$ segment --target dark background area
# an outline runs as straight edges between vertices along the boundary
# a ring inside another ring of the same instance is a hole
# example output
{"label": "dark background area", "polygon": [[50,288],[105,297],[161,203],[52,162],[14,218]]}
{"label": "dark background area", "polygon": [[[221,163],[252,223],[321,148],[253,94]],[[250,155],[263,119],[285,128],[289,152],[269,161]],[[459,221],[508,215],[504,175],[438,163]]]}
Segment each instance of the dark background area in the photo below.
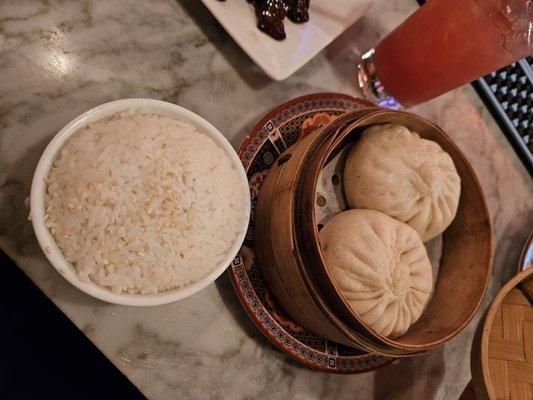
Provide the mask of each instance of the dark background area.
{"label": "dark background area", "polygon": [[35,285],[25,275],[4,253],[0,252],[0,280],[2,287],[0,294],[0,344],[2,348],[0,355],[0,400],[41,399],[68,400],[103,399],[113,398],[122,399],[145,400],[145,398],[135,387]]}

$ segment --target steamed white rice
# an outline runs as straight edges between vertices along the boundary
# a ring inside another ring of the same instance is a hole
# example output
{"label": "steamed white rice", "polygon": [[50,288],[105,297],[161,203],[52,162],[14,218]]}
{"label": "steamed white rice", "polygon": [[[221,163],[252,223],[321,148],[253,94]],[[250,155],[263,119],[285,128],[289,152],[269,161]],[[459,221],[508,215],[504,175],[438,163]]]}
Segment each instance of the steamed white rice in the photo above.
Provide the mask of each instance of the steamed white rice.
{"label": "steamed white rice", "polygon": [[92,281],[117,293],[154,293],[184,286],[205,276],[223,259],[241,231],[246,217],[246,194],[239,176],[228,155],[211,139],[186,122],[151,114],[130,113],[117,115],[96,122],[74,134],[62,148],[47,178],[46,211],[46,224],[66,259],[74,265],[82,281]]}

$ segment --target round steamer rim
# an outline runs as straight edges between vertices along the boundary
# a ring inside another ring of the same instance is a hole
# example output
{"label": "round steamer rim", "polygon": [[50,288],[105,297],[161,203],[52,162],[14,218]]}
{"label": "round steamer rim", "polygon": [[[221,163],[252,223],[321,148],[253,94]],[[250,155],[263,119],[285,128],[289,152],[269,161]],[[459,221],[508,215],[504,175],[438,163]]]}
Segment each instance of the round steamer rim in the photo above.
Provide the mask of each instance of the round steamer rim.
{"label": "round steamer rim", "polygon": [[[338,286],[325,266],[318,238],[317,222],[314,210],[314,201],[317,185],[317,177],[332,153],[350,136],[355,128],[360,128],[377,123],[396,123],[400,121],[383,121],[382,117],[400,118],[404,124],[402,117],[414,118],[429,128],[437,131],[447,141],[447,145],[453,148],[455,155],[462,159],[463,164],[468,168],[471,176],[475,181],[481,194],[482,206],[490,228],[491,226],[487,205],[477,178],[465,156],[441,128],[419,116],[402,111],[384,110],[380,112],[363,117],[350,128],[339,133],[332,146],[326,149],[321,156],[307,162],[298,185],[296,204],[306,204],[310,206],[305,209],[304,215],[295,214],[295,224],[302,231],[306,228],[315,234],[309,235],[310,241],[302,241],[304,245],[316,255],[317,259],[310,261],[308,253],[305,265],[312,265],[319,260],[320,266],[320,271],[326,273],[321,276],[315,276],[315,280],[322,283],[333,297],[337,311],[348,324],[352,328],[358,331],[366,337],[376,337],[383,345],[392,347],[396,350],[401,349],[408,351],[422,351],[436,347],[457,335],[472,319],[477,312],[483,300],[490,280],[486,279],[482,293],[473,305],[470,313],[455,331],[450,332],[437,340],[421,343],[408,344],[397,341],[406,335],[393,339],[386,337],[374,331],[363,322],[350,308],[344,296],[340,292]],[[489,228],[489,249],[490,253],[489,268],[489,274],[492,267],[493,256],[492,251],[492,229]],[[443,254],[446,250],[446,230],[443,234]],[[306,183],[311,185],[312,190],[302,190]],[[317,268],[311,268],[311,274],[317,274]],[[340,118],[349,119],[349,113]],[[312,197],[304,198],[308,193],[312,193]],[[421,320],[426,311],[424,311],[417,322]],[[302,252],[305,256],[307,252]]]}

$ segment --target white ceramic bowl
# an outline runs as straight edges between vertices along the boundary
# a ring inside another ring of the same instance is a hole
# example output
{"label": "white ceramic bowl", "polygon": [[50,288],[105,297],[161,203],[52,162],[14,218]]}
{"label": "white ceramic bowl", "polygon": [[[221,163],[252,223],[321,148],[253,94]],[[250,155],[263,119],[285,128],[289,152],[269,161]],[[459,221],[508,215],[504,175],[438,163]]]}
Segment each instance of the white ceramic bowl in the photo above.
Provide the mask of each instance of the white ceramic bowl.
{"label": "white ceramic bowl", "polygon": [[[171,117],[189,122],[197,127],[200,131],[213,139],[228,155],[239,173],[245,193],[248,193],[248,182],[245,171],[237,154],[225,137],[213,126],[203,118],[192,112],[174,104],[152,99],[125,99],[102,104],[78,116],[59,131],[51,141],[42,155],[38,164],[33,178],[30,198],[32,223],[39,243],[49,261],[62,276],[72,284],[89,295],[111,303],[135,306],[148,306],[169,303],[189,296],[197,292],[211,283],[224,272],[237,254],[245,236],[248,222],[248,217],[240,234],[227,253],[226,257],[205,277],[184,287],[155,294],[117,294],[92,282],[87,283],[80,280],[74,266],[65,260],[53,237],[44,224],[45,207],[44,198],[46,187],[44,179],[48,174],[58,152],[71,135],[88,124],[119,112],[129,110],[136,110]],[[250,199],[247,194],[246,199],[247,206],[242,212],[249,217],[250,209]]]}

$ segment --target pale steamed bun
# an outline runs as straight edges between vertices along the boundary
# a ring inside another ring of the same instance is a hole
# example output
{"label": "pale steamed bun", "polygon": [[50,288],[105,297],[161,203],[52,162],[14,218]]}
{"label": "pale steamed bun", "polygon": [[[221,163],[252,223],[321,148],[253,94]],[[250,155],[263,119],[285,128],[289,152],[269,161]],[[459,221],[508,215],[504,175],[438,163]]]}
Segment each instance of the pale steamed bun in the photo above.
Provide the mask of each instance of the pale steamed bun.
{"label": "pale steamed bun", "polygon": [[352,147],[346,161],[343,177],[344,189],[349,207],[378,210],[408,224],[416,230],[424,242],[430,240],[444,231],[455,217],[460,195],[460,178],[450,156],[435,142],[420,138],[418,134],[410,131],[402,125],[385,124],[372,126],[364,131],[360,140]]}
{"label": "pale steamed bun", "polygon": [[424,246],[416,231],[409,226],[377,211],[369,210],[350,210],[338,214],[327,223],[320,232],[320,242],[326,267],[331,273],[341,292],[353,310],[366,324],[379,333],[391,337],[401,336],[420,316],[429,298],[432,287],[432,269]]}

